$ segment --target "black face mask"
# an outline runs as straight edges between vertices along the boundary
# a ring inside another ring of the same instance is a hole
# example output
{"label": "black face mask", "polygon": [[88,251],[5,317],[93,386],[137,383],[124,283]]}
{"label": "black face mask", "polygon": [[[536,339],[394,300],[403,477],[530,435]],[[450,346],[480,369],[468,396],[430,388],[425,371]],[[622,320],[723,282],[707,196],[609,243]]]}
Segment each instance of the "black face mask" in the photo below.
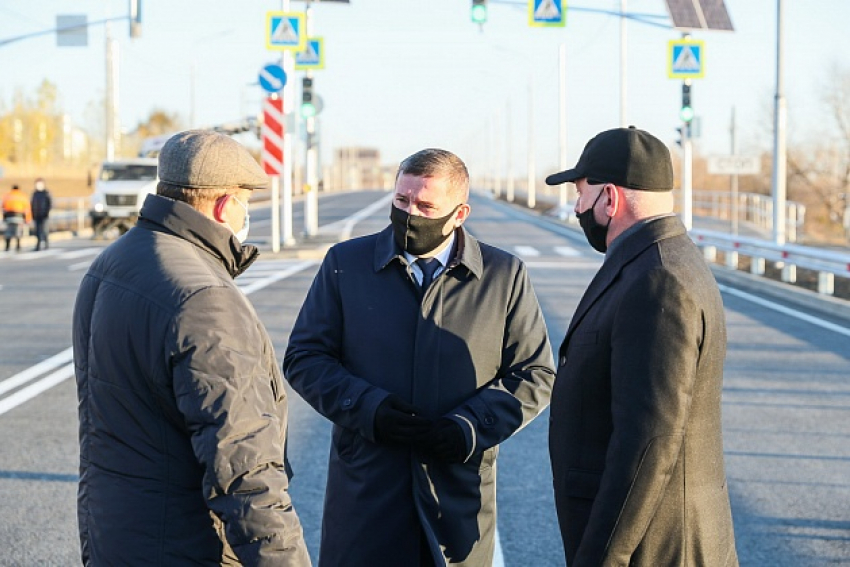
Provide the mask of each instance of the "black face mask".
{"label": "black face mask", "polygon": [[607,252],[607,235],[611,220],[610,216],[606,225],[602,225],[597,222],[594,215],[594,208],[599,199],[604,192],[604,186],[591,206],[581,213],[577,213],[576,216],[589,244],[597,251],[603,253]]}
{"label": "black face mask", "polygon": [[413,255],[418,256],[429,252],[439,247],[451,236],[452,232],[445,235],[442,232],[449,219],[454,215],[460,205],[457,205],[448,215],[438,218],[431,218],[412,215],[392,205],[390,217],[396,242],[404,250]]}

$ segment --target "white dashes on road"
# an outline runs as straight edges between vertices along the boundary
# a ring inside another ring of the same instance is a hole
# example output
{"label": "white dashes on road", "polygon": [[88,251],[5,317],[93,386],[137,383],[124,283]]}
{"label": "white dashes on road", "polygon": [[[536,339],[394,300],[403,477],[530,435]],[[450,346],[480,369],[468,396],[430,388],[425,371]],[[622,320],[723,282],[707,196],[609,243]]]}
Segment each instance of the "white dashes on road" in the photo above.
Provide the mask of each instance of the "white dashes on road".
{"label": "white dashes on road", "polygon": [[521,257],[536,257],[540,256],[540,252],[536,248],[529,246],[514,246],[514,252]]}
{"label": "white dashes on road", "polygon": [[556,253],[562,256],[569,257],[577,257],[582,256],[580,252],[574,248],[567,246],[559,246],[554,248]]}

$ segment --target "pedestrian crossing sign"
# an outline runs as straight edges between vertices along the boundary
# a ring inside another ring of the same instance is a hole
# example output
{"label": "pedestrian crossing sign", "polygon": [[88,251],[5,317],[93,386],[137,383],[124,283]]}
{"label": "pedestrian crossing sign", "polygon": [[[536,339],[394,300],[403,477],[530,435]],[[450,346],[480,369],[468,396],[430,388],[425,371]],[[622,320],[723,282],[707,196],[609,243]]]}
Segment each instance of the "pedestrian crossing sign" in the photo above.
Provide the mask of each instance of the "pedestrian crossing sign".
{"label": "pedestrian crossing sign", "polygon": [[294,68],[297,70],[311,70],[324,69],[325,55],[322,37],[314,37],[312,38],[307,38],[306,44],[303,50],[296,52],[295,57],[295,63]]}
{"label": "pedestrian crossing sign", "polygon": [[565,27],[566,21],[566,0],[528,0],[528,8],[529,26],[534,27]]}
{"label": "pedestrian crossing sign", "polygon": [[672,40],[668,42],[668,77],[677,79],[698,78],[703,78],[705,69],[704,60],[704,42],[693,40]]}
{"label": "pedestrian crossing sign", "polygon": [[272,11],[267,13],[265,34],[267,49],[276,51],[293,50],[299,51],[304,49],[306,42],[306,32],[305,15],[301,13]]}

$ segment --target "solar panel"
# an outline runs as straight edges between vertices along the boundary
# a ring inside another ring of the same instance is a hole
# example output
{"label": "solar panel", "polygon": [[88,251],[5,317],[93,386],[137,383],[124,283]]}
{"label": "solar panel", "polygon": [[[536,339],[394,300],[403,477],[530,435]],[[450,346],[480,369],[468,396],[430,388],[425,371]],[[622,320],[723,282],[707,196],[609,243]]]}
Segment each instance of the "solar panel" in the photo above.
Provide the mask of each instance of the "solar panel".
{"label": "solar panel", "polygon": [[687,30],[694,29],[703,29],[733,31],[733,27],[723,0],[666,0],[667,7],[675,28]]}

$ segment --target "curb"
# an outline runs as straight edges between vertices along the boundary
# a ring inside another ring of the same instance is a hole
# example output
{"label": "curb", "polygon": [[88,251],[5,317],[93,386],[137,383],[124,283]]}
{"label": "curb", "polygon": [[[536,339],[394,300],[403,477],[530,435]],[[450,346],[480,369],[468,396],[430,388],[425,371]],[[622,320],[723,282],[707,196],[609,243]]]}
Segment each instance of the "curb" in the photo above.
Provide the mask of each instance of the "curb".
{"label": "curb", "polygon": [[775,281],[764,277],[737,270],[718,264],[709,264],[717,282],[731,284],[744,291],[778,300],[797,307],[811,310],[829,318],[837,318],[850,322],[850,302],[793,285]]}

